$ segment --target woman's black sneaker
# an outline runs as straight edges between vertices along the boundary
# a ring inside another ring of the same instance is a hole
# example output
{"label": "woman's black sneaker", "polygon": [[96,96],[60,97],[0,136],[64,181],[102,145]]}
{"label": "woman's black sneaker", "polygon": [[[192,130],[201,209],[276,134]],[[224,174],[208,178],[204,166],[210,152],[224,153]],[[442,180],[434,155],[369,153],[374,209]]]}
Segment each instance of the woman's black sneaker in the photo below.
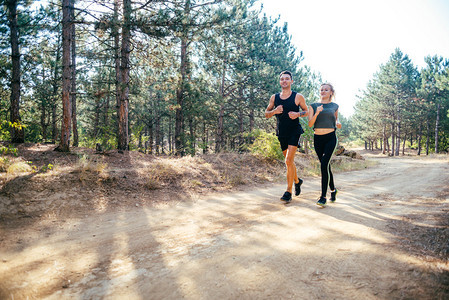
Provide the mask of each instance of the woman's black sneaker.
{"label": "woman's black sneaker", "polygon": [[299,179],[299,182],[294,184],[295,186],[295,194],[296,196],[300,195],[301,191],[301,186],[303,182],[303,180],[301,179]]}
{"label": "woman's black sneaker", "polygon": [[291,202],[292,196],[293,195],[289,192],[287,190],[282,197],[281,196],[280,200],[285,202],[286,204]]}
{"label": "woman's black sneaker", "polygon": [[325,197],[320,197],[318,201],[315,203],[319,206],[324,207],[326,206],[326,203],[327,201]]}
{"label": "woman's black sneaker", "polygon": [[331,192],[331,196],[330,200],[331,202],[335,202],[336,200],[336,196],[338,192],[338,191],[336,188],[335,191]]}

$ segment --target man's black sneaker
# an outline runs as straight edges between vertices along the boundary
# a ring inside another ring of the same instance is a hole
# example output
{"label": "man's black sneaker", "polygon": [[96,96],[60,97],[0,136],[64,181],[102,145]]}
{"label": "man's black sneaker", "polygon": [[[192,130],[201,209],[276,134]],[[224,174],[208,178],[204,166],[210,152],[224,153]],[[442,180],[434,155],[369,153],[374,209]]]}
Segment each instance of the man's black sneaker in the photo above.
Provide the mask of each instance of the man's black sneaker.
{"label": "man's black sneaker", "polygon": [[326,203],[327,201],[325,197],[320,197],[318,201],[315,203],[319,206],[324,207],[326,206]]}
{"label": "man's black sneaker", "polygon": [[299,179],[299,182],[294,184],[295,186],[295,194],[296,196],[300,195],[301,191],[301,186],[303,182],[303,180],[301,179]]}
{"label": "man's black sneaker", "polygon": [[280,200],[285,202],[286,204],[291,202],[292,196],[293,195],[289,192],[287,190],[282,197],[281,196]]}
{"label": "man's black sneaker", "polygon": [[331,196],[330,200],[331,202],[335,202],[336,200],[336,196],[338,192],[338,190],[336,189],[332,192],[331,190]]}

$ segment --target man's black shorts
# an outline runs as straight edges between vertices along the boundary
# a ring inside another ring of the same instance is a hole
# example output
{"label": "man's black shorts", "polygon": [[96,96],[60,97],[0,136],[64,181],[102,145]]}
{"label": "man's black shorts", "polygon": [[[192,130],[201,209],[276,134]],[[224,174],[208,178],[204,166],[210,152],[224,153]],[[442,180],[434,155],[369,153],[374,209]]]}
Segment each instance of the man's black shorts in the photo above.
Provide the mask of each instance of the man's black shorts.
{"label": "man's black shorts", "polygon": [[295,134],[288,137],[282,137],[278,136],[278,140],[279,140],[281,146],[281,150],[284,151],[288,149],[288,145],[292,145],[293,146],[298,147],[301,134],[297,133],[299,134]]}

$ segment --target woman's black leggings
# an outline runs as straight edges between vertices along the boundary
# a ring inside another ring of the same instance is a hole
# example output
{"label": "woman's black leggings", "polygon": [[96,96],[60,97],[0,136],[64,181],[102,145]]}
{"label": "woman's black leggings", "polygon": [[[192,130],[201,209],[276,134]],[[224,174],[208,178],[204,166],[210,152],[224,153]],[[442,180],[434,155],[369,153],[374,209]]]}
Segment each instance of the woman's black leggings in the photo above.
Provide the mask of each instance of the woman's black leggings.
{"label": "woman's black leggings", "polygon": [[314,147],[319,160],[321,164],[321,176],[322,174],[321,183],[321,197],[326,197],[327,187],[329,186],[331,190],[335,189],[332,171],[331,170],[330,161],[337,144],[337,139],[335,131],[324,135],[314,135]]}

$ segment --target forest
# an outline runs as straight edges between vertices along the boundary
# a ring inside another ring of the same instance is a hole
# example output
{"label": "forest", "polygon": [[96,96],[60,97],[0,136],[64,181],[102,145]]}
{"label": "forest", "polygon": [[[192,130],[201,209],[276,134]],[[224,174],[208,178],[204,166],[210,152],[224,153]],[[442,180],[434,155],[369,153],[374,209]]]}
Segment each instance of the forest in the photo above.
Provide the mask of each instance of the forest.
{"label": "forest", "polygon": [[[266,120],[263,114],[270,96],[279,91],[278,74],[285,69],[293,72],[294,88],[305,96],[307,103],[318,101],[318,90],[322,80],[320,73],[303,64],[303,53],[293,45],[288,26],[264,14],[260,2],[252,0],[218,0],[210,1],[176,0],[169,1],[131,0],[53,1],[0,0],[0,140],[15,143],[55,143],[58,151],[70,151],[71,147],[80,146],[105,150],[138,150],[148,154],[181,156],[228,151],[244,151],[256,140],[274,132],[274,119]],[[449,147],[449,60],[436,55],[425,57],[426,67],[419,71],[407,55],[396,49],[386,63],[381,65],[359,97],[352,116],[339,115],[343,128],[338,134],[341,142],[357,141],[365,144],[365,148],[377,149],[394,156],[403,154],[406,147],[429,153],[447,152]],[[305,150],[311,145],[313,133],[302,120],[306,132],[303,137]]]}

